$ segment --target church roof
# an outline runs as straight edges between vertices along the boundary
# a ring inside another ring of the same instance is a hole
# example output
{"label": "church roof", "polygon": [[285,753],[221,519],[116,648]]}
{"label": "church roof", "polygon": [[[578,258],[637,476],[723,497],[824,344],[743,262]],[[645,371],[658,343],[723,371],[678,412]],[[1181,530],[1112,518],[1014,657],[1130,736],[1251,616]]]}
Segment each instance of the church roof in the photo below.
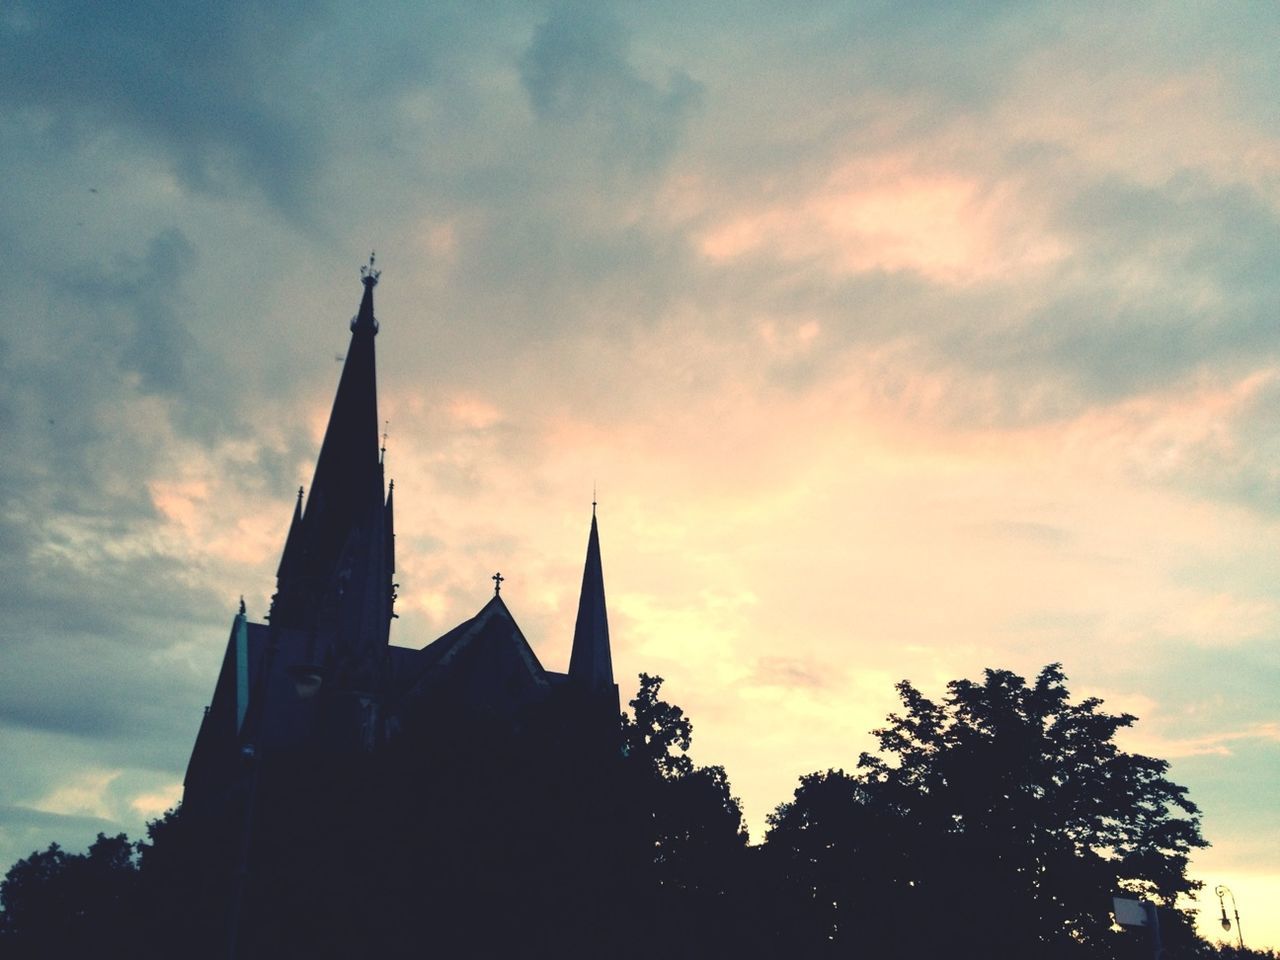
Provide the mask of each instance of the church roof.
{"label": "church roof", "polygon": [[501,597],[496,594],[475,616],[459,624],[421,650],[397,652],[394,657],[396,700],[402,702],[422,696],[438,682],[447,679],[451,687],[463,686],[458,679],[460,674],[473,673],[472,664],[485,661],[485,672],[490,678],[491,696],[481,697],[497,707],[517,688],[522,691],[547,688],[551,680]]}
{"label": "church roof", "polygon": [[211,767],[219,767],[235,757],[248,702],[248,697],[259,674],[264,648],[265,628],[248,622],[242,613],[234,618],[212,700],[204,715],[193,749],[185,779],[188,783],[213,773]]}

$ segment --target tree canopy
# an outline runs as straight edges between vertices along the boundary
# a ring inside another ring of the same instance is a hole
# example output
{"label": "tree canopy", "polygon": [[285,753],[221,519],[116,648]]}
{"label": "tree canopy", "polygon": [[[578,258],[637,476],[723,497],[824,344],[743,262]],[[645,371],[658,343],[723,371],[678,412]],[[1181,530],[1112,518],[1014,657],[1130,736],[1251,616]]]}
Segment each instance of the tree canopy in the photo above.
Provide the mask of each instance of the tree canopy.
{"label": "tree canopy", "polygon": [[1167,762],[1121,750],[1114,738],[1136,718],[1103,711],[1097,698],[1071,702],[1060,665],[1045,666],[1032,684],[1006,670],[987,670],[982,681],[953,680],[941,702],[931,701],[905,680],[897,686],[902,705],[876,733],[878,751],[861,755],[856,775],[834,770],[804,778],[793,800],[771,815],[767,845],[790,879],[790,896],[812,904],[810,912],[833,944],[882,938],[888,955],[922,956],[944,948],[959,955],[997,957],[1112,956],[1127,950],[1127,940],[1110,929],[1111,896],[1125,892],[1160,903],[1166,941],[1174,944],[1191,941],[1188,899],[1199,886],[1185,875],[1190,851],[1203,846],[1197,810],[1183,789],[1167,779]]}
{"label": "tree canopy", "polygon": [[131,937],[137,878],[135,847],[124,834],[110,837],[100,833],[86,854],[67,853],[56,843],[14,864],[0,883],[0,953],[9,958],[54,958],[100,955],[102,943],[126,945]]}

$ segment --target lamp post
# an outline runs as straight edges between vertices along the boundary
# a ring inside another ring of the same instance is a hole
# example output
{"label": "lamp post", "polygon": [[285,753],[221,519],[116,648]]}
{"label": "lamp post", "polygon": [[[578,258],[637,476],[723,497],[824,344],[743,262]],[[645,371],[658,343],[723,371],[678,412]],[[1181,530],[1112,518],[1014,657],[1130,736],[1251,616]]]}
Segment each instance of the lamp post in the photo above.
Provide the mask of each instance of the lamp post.
{"label": "lamp post", "polygon": [[1112,897],[1114,922],[1120,926],[1137,927],[1146,927],[1150,929],[1154,960],[1161,960],[1164,953],[1159,924],[1158,906],[1153,902],[1122,897]]}
{"label": "lamp post", "polygon": [[1230,896],[1232,903],[1239,949],[1243,951],[1244,947],[1241,927],[1237,904],[1233,892],[1226,885],[1217,885],[1214,891],[1220,901],[1221,915],[1220,923],[1224,931],[1230,931],[1232,925],[1225,908],[1224,896]]}

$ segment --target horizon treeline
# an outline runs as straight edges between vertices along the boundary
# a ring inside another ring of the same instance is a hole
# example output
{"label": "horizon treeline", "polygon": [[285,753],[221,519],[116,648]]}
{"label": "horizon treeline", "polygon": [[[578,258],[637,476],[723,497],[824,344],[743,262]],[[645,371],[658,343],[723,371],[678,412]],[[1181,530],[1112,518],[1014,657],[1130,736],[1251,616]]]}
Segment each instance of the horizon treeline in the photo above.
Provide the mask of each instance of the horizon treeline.
{"label": "horizon treeline", "polygon": [[178,808],[148,824],[146,841],[100,835],[86,854],[68,854],[55,843],[12,866],[0,886],[0,955],[7,957],[532,957],[1069,958],[1117,960],[1153,956],[1149,931],[1116,928],[1110,915],[1113,895],[1156,903],[1166,958],[1272,958],[1275,954],[1210,945],[1195,935],[1193,899],[1199,885],[1186,875],[1189,854],[1203,845],[1196,805],[1167,776],[1166,761],[1121,751],[1114,736],[1136,718],[1104,711],[1098,699],[1072,702],[1061,667],[1053,663],[1029,682],[1007,670],[987,670],[981,680],[954,680],[936,702],[905,681],[897,686],[901,706],[875,732],[878,749],[855,758],[851,773],[837,767],[803,776],[792,798],[770,814],[763,842],[751,845],[725,768],[697,765],[690,755],[693,724],[680,708],[661,699],[662,678],[645,674],[620,721],[621,743],[584,739],[553,713],[524,717],[518,728],[445,701],[415,719],[417,734],[370,754],[304,753],[264,769],[231,804],[234,815]]}

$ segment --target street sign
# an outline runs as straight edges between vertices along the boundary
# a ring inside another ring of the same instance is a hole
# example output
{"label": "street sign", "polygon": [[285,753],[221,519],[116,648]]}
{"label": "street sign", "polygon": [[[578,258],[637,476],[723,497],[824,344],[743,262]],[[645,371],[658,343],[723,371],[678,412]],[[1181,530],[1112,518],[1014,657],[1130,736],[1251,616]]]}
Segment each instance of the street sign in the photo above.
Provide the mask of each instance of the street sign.
{"label": "street sign", "polygon": [[1124,926],[1146,927],[1150,925],[1150,918],[1147,904],[1142,901],[1118,897],[1113,897],[1113,910],[1117,924]]}

